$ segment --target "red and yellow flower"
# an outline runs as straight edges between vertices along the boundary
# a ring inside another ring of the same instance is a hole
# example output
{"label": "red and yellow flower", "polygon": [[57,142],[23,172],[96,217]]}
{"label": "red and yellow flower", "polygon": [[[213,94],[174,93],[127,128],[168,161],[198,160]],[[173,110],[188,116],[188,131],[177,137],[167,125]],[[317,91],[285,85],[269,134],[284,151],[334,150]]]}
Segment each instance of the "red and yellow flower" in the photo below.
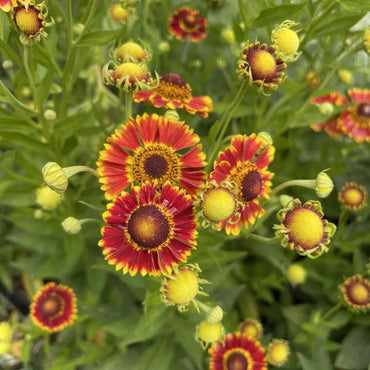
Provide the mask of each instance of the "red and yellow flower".
{"label": "red and yellow flower", "polygon": [[311,258],[319,257],[322,253],[329,251],[327,246],[330,242],[330,237],[333,236],[336,230],[336,226],[323,218],[323,214],[320,202],[316,201],[308,201],[302,205],[298,198],[288,203],[287,207],[280,210],[277,215],[280,225],[273,225],[276,232],[276,236],[281,237],[281,243],[283,247],[287,247],[301,255],[307,256]]}
{"label": "red and yellow flower", "polygon": [[261,88],[276,89],[278,84],[282,81],[284,74],[283,70],[287,68],[282,58],[277,58],[273,55],[275,51],[275,47],[264,44],[260,44],[258,41],[247,45],[242,51],[242,60],[239,62],[238,67],[239,73],[245,78],[254,84]]}
{"label": "red and yellow flower", "polygon": [[262,151],[259,151],[264,143],[263,139],[253,134],[248,137],[245,135],[238,135],[233,138],[230,144],[224,152],[219,153],[218,160],[215,161],[214,170],[210,175],[210,180],[214,180],[218,185],[225,181],[235,184],[238,202],[237,209],[235,215],[240,214],[240,220],[228,220],[220,222],[220,229],[225,228],[227,234],[238,235],[243,224],[246,229],[249,224],[254,224],[257,218],[261,217],[264,213],[263,209],[259,204],[259,198],[269,199],[270,187],[273,174],[266,169],[273,159],[275,150],[273,146],[269,144],[264,147]]}
{"label": "red and yellow flower", "polygon": [[213,110],[213,104],[212,99],[208,96],[193,97],[190,85],[185,82],[182,77],[177,74],[171,73],[161,77],[158,87],[150,91],[144,91],[138,92],[133,95],[134,101],[140,103],[150,103],[157,108],[164,107],[167,109],[176,109],[180,108],[185,109],[188,113],[193,114],[197,113],[200,116],[204,118]]}
{"label": "red and yellow flower", "polygon": [[169,32],[173,35],[179,40],[185,41],[185,40],[189,39],[194,42],[199,42],[206,38],[207,34],[207,26],[208,22],[206,18],[199,17],[199,10],[193,10],[187,7],[181,7],[172,14],[169,19]]}
{"label": "red and yellow flower", "polygon": [[343,186],[338,194],[338,199],[343,205],[347,209],[354,210],[358,210],[364,207],[367,201],[367,193],[365,188],[353,182],[349,182],[351,183],[347,183]]}
{"label": "red and yellow flower", "polygon": [[235,333],[226,335],[223,343],[219,341],[212,345],[208,351],[211,357],[209,369],[212,370],[268,370],[265,354],[265,350],[259,342],[255,340],[247,338],[245,334]]}
{"label": "red and yellow flower", "polygon": [[339,93],[335,92],[328,95],[312,99],[310,103],[319,104],[331,103],[336,106],[342,106],[351,104],[349,107],[345,107],[342,112],[331,117],[327,120],[310,126],[316,131],[326,130],[330,136],[337,137],[342,134],[353,137],[356,142],[370,142],[370,89],[349,89],[348,94],[354,103],[353,105],[346,97]]}
{"label": "red and yellow flower", "polygon": [[6,12],[12,11],[11,10],[12,8],[17,6],[17,0],[0,0],[0,9],[1,9]]}
{"label": "red and yellow flower", "polygon": [[108,138],[105,150],[100,152],[100,156],[97,164],[98,168],[99,180],[103,184],[101,188],[105,193],[106,199],[112,199],[117,196],[131,184],[141,185],[146,182],[157,183],[160,187],[167,181],[181,186],[194,197],[200,190],[206,175],[202,169],[205,165],[205,154],[201,151],[202,145],[198,143],[200,139],[189,126],[180,121],[173,121],[155,114],[151,115],[144,114],[130,119],[122,129],[117,129],[113,135]]}
{"label": "red and yellow flower", "polygon": [[51,333],[59,331],[73,324],[77,316],[76,298],[72,289],[64,285],[58,285],[53,282],[47,284],[33,297],[30,309],[30,315],[34,323],[42,329]]}
{"label": "red and yellow flower", "polygon": [[357,274],[346,279],[342,285],[340,286],[340,290],[343,298],[347,305],[354,311],[358,311],[367,312],[370,308],[370,281],[359,274]]}
{"label": "red and yellow flower", "polygon": [[147,274],[157,276],[171,273],[180,262],[186,262],[187,258],[195,247],[197,234],[196,230],[197,224],[192,198],[183,190],[173,186],[167,181],[160,190],[158,185],[148,183],[136,188],[132,186],[131,193],[124,193],[108,205],[108,209],[103,215],[104,221],[110,225],[102,228],[102,238],[98,245],[103,248],[103,253],[108,263],[116,266],[116,270],[123,269],[124,274],[128,272],[133,276],[140,272],[143,276]]}

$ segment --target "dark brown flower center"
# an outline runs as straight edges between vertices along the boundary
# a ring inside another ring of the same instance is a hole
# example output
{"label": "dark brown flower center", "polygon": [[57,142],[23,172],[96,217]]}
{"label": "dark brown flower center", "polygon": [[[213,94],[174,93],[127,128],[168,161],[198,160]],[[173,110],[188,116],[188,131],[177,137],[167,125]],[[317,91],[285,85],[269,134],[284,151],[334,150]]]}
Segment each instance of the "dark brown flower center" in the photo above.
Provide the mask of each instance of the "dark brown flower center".
{"label": "dark brown flower center", "polygon": [[186,83],[181,76],[177,75],[179,74],[169,73],[171,74],[167,74],[161,77],[161,81],[163,81],[170,84],[176,85],[180,87],[186,86]]}
{"label": "dark brown flower center", "polygon": [[166,172],[168,168],[168,164],[166,160],[163,156],[155,154],[146,159],[144,163],[144,168],[147,174],[153,178],[159,178],[163,176]]}
{"label": "dark brown flower center", "polygon": [[189,28],[193,28],[196,24],[196,17],[193,15],[189,14],[187,15],[183,18],[183,20],[184,24]]}
{"label": "dark brown flower center", "polygon": [[59,296],[55,294],[51,294],[50,296],[47,296],[41,305],[41,310],[43,314],[44,315],[49,318],[51,318],[55,316],[59,313],[63,306],[62,298]]}
{"label": "dark brown flower center", "polygon": [[370,103],[360,103],[357,107],[357,112],[359,116],[367,118],[370,118]]}
{"label": "dark brown flower center", "polygon": [[134,211],[129,218],[127,229],[129,234],[135,243],[139,246],[146,249],[154,249],[160,246],[168,238],[170,231],[170,226],[167,218],[155,205],[144,205]]}
{"label": "dark brown flower center", "polygon": [[259,194],[261,190],[262,186],[262,180],[261,176],[259,172],[255,170],[248,172],[244,177],[244,178],[241,183],[242,198],[246,202],[250,201],[256,198]]}
{"label": "dark brown flower center", "polygon": [[226,365],[226,369],[229,370],[247,370],[248,368],[248,361],[246,357],[241,353],[233,353],[227,358]]}

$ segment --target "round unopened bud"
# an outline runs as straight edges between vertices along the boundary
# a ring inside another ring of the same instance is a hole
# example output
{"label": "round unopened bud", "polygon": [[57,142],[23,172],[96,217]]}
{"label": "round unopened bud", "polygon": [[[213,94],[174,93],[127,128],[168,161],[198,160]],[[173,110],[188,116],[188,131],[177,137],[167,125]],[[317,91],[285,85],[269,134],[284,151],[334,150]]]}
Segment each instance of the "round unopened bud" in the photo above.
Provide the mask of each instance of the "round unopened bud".
{"label": "round unopened bud", "polygon": [[31,91],[29,87],[26,86],[21,89],[21,93],[23,97],[29,97],[31,95]]}
{"label": "round unopened bud", "polygon": [[201,68],[202,64],[202,61],[198,59],[197,59],[195,60],[191,63],[191,66],[194,68]]}
{"label": "round unopened bud", "polygon": [[36,202],[45,210],[52,210],[56,208],[58,206],[62,199],[62,194],[57,193],[47,186],[42,186],[44,187],[39,188],[36,193]]}
{"label": "round unopened bud", "polygon": [[345,83],[349,85],[351,85],[353,82],[353,76],[351,72],[347,70],[340,70],[338,73],[339,78]]}
{"label": "round unopened bud", "polygon": [[34,212],[34,217],[37,219],[41,219],[43,216],[43,211],[39,209],[36,209]]}
{"label": "round unopened bud", "polygon": [[328,116],[332,114],[334,110],[334,105],[332,103],[328,102],[324,102],[319,106],[319,110],[321,114]]}
{"label": "round unopened bud", "polygon": [[111,18],[116,22],[126,22],[129,16],[129,12],[125,9],[119,4],[115,4],[111,7],[110,12]]}
{"label": "round unopened bud", "polygon": [[283,208],[287,207],[289,203],[293,201],[294,199],[293,197],[285,194],[281,195],[279,197],[280,204],[281,204]]}
{"label": "round unopened bud", "polygon": [[230,43],[228,44],[233,44],[235,41],[235,35],[233,30],[231,29],[224,29],[222,32],[222,36],[226,42]]}
{"label": "round unopened bud", "polygon": [[116,59],[120,62],[132,62],[137,63],[142,61],[147,57],[147,53],[144,49],[143,47],[136,43],[131,41],[129,41],[119,47],[116,51],[115,55]]}
{"label": "round unopened bud", "polygon": [[223,317],[223,309],[219,306],[215,306],[207,315],[207,322],[210,324],[214,324],[219,323],[222,321]]}
{"label": "round unopened bud", "polygon": [[168,53],[170,50],[170,44],[166,41],[161,41],[158,46],[158,48],[159,52],[165,54],[163,53]]}
{"label": "round unopened bud", "polygon": [[225,59],[221,57],[217,57],[216,60],[216,66],[220,69],[224,69],[226,67],[226,63]]}
{"label": "round unopened bud", "polygon": [[176,110],[167,110],[165,113],[164,117],[170,120],[179,121],[180,119],[180,117]]}
{"label": "round unopened bud", "polygon": [[55,162],[48,162],[42,169],[43,178],[46,183],[51,189],[60,194],[64,193],[68,186],[68,176],[60,165]]}
{"label": "round unopened bud", "polygon": [[84,32],[85,26],[83,25],[84,24],[78,23],[73,26],[73,31],[76,35],[80,35]]}
{"label": "round unopened bud", "polygon": [[10,60],[4,60],[2,64],[2,67],[5,69],[11,69],[13,66],[13,62]]}
{"label": "round unopened bud", "polygon": [[291,265],[290,265],[287,271],[287,277],[291,284],[296,285],[304,283],[306,279],[306,271],[300,264],[296,263],[295,263]]}
{"label": "round unopened bud", "polygon": [[80,232],[81,230],[81,221],[73,217],[67,217],[61,224],[63,228],[65,231],[66,232],[70,234],[76,234]]}
{"label": "round unopened bud", "polygon": [[262,131],[257,134],[257,138],[259,138],[263,140],[263,142],[260,148],[261,151],[261,149],[263,150],[266,146],[271,145],[273,144],[273,140],[270,134],[267,132]]}
{"label": "round unopened bud", "polygon": [[49,121],[54,121],[56,118],[56,113],[55,111],[51,109],[46,109],[48,110],[45,110],[44,114],[44,118]]}
{"label": "round unopened bud", "polygon": [[334,185],[331,179],[325,172],[327,170],[324,170],[319,173],[316,178],[316,188],[315,186],[316,195],[320,198],[326,198],[331,192],[334,186]]}

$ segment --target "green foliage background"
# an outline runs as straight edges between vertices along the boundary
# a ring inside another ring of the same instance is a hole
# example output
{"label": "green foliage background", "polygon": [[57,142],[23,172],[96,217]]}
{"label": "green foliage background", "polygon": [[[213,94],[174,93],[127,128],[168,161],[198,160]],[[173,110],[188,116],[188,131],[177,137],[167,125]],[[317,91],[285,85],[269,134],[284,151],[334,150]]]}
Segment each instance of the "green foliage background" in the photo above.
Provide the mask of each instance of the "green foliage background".
{"label": "green foliage background", "polygon": [[[275,173],[274,186],[287,180],[315,178],[321,170],[328,168],[335,184],[332,194],[322,201],[325,218],[337,225],[342,211],[337,200],[337,192],[345,182],[353,181],[367,187],[369,183],[369,144],[357,144],[350,138],[331,139],[326,133],[314,133],[309,125],[325,119],[309,99],[335,91],[345,92],[350,87],[369,88],[369,56],[362,48],[363,29],[369,25],[370,4],[364,0],[289,1],[272,1],[226,0],[217,5],[209,1],[142,1],[127,24],[118,25],[110,19],[109,9],[113,3],[107,0],[85,0],[63,1],[49,0],[47,7],[56,24],[46,30],[49,36],[33,46],[31,67],[37,90],[36,96],[24,96],[24,87],[29,88],[18,31],[6,13],[0,11],[0,60],[12,60],[14,67],[10,70],[1,69],[0,110],[0,279],[9,291],[18,290],[35,292],[40,281],[56,280],[73,288],[77,296],[79,314],[75,324],[49,339],[21,314],[17,330],[25,335],[22,353],[23,369],[86,369],[181,370],[208,368],[208,355],[194,339],[195,325],[203,319],[194,309],[182,314],[162,304],[159,295],[160,278],[123,275],[105,262],[98,246],[101,223],[86,224],[78,235],[67,235],[59,224],[68,216],[99,219],[107,204],[97,180],[87,173],[74,176],[60,206],[37,219],[33,216],[36,209],[35,192],[43,184],[41,169],[47,161],[55,161],[62,166],[85,165],[93,168],[107,136],[124,122],[124,105],[118,90],[102,85],[101,67],[109,61],[114,48],[131,39],[145,41],[154,52],[148,69],[160,73],[179,73],[192,87],[194,96],[209,95],[214,101],[214,112],[206,119],[180,111],[180,115],[200,136],[205,154],[214,140],[215,123],[232,101],[239,86],[235,72],[242,42],[258,40],[269,44],[272,29],[287,18],[299,23],[302,56],[287,68],[287,78],[271,96],[263,96],[251,87],[233,116],[228,135],[267,131],[272,135],[276,149],[275,159],[268,169]],[[224,324],[228,332],[234,332],[247,316],[262,320],[264,328],[263,345],[274,337],[290,340],[292,355],[285,369],[365,369],[369,367],[370,315],[350,313],[344,306],[332,314],[325,315],[340,301],[338,286],[345,278],[357,273],[366,273],[366,265],[369,261],[369,209],[356,213],[349,212],[331,242],[329,252],[315,260],[300,257],[276,243],[268,244],[249,238],[249,232],[271,237],[279,204],[277,196],[264,203],[266,215],[239,237],[227,237],[225,233],[199,229],[198,248],[188,260],[202,267],[201,277],[213,283],[204,289],[210,296],[203,301],[221,305],[225,312]],[[199,44],[179,42],[168,34],[167,17],[181,5],[197,8],[209,21],[208,37]],[[287,280],[286,269],[294,261],[299,261],[309,274],[303,286],[292,287]],[[315,192],[294,186],[285,192],[304,201],[315,199]],[[310,87],[304,77],[309,70],[317,71],[323,81],[318,88]],[[355,80],[353,86],[347,86],[336,76],[339,69],[351,70]],[[0,320],[7,320],[14,309],[3,296],[0,305]],[[133,113],[165,113],[149,105],[134,104]],[[224,28],[233,28],[237,41],[231,46],[220,36]],[[56,110],[57,120],[48,123],[42,116],[47,108]],[[170,53],[159,53],[158,44],[166,39],[170,45]],[[73,26],[88,22],[82,34],[73,33]],[[27,107],[33,101],[40,111],[34,117]],[[216,59],[221,56],[227,64],[224,69],[217,68]],[[100,345],[97,336],[105,332],[105,346]],[[71,6],[72,19],[68,17],[67,4]]]}

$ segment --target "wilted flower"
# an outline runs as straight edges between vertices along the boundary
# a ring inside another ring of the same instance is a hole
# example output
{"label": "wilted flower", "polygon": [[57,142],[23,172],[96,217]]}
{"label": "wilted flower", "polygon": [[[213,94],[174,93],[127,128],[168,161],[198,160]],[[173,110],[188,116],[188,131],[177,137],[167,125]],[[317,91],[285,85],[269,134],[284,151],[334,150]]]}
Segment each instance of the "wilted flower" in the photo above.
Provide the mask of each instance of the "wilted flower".
{"label": "wilted flower", "polygon": [[289,344],[286,340],[280,339],[273,339],[271,343],[269,345],[267,351],[267,355],[266,357],[268,362],[274,366],[279,367],[283,366],[288,360],[288,359],[290,355],[290,349]]}
{"label": "wilted flower", "polygon": [[346,209],[353,210],[358,210],[362,208],[366,205],[367,199],[367,193],[365,188],[353,182],[349,182],[351,183],[347,183],[343,186],[338,194],[338,199],[343,205]]}
{"label": "wilted flower", "polygon": [[318,257],[324,252],[328,251],[327,245],[330,241],[330,237],[336,232],[336,226],[323,218],[323,214],[320,202],[316,201],[311,201],[301,204],[300,200],[296,199],[285,207],[278,212],[277,217],[281,224],[273,226],[276,231],[276,236],[281,237],[281,243],[283,247],[288,247],[292,250],[295,250],[298,254],[314,258]]}
{"label": "wilted flower", "polygon": [[199,10],[193,10],[185,6],[178,9],[170,16],[169,21],[169,32],[175,36],[179,40],[186,41],[184,40],[189,39],[194,42],[199,42],[203,40],[207,35],[207,26],[208,22],[206,18],[201,18],[199,15]]}
{"label": "wilted flower", "polygon": [[68,326],[72,325],[77,316],[76,298],[72,289],[64,285],[58,285],[53,282],[47,284],[33,297],[30,309],[30,315],[34,323],[42,329],[51,333],[53,333],[61,330]]}
{"label": "wilted flower", "polygon": [[343,298],[348,307],[354,311],[361,312],[367,312],[370,308],[370,281],[359,274],[357,274],[346,279],[342,285],[340,286],[340,290]]}

